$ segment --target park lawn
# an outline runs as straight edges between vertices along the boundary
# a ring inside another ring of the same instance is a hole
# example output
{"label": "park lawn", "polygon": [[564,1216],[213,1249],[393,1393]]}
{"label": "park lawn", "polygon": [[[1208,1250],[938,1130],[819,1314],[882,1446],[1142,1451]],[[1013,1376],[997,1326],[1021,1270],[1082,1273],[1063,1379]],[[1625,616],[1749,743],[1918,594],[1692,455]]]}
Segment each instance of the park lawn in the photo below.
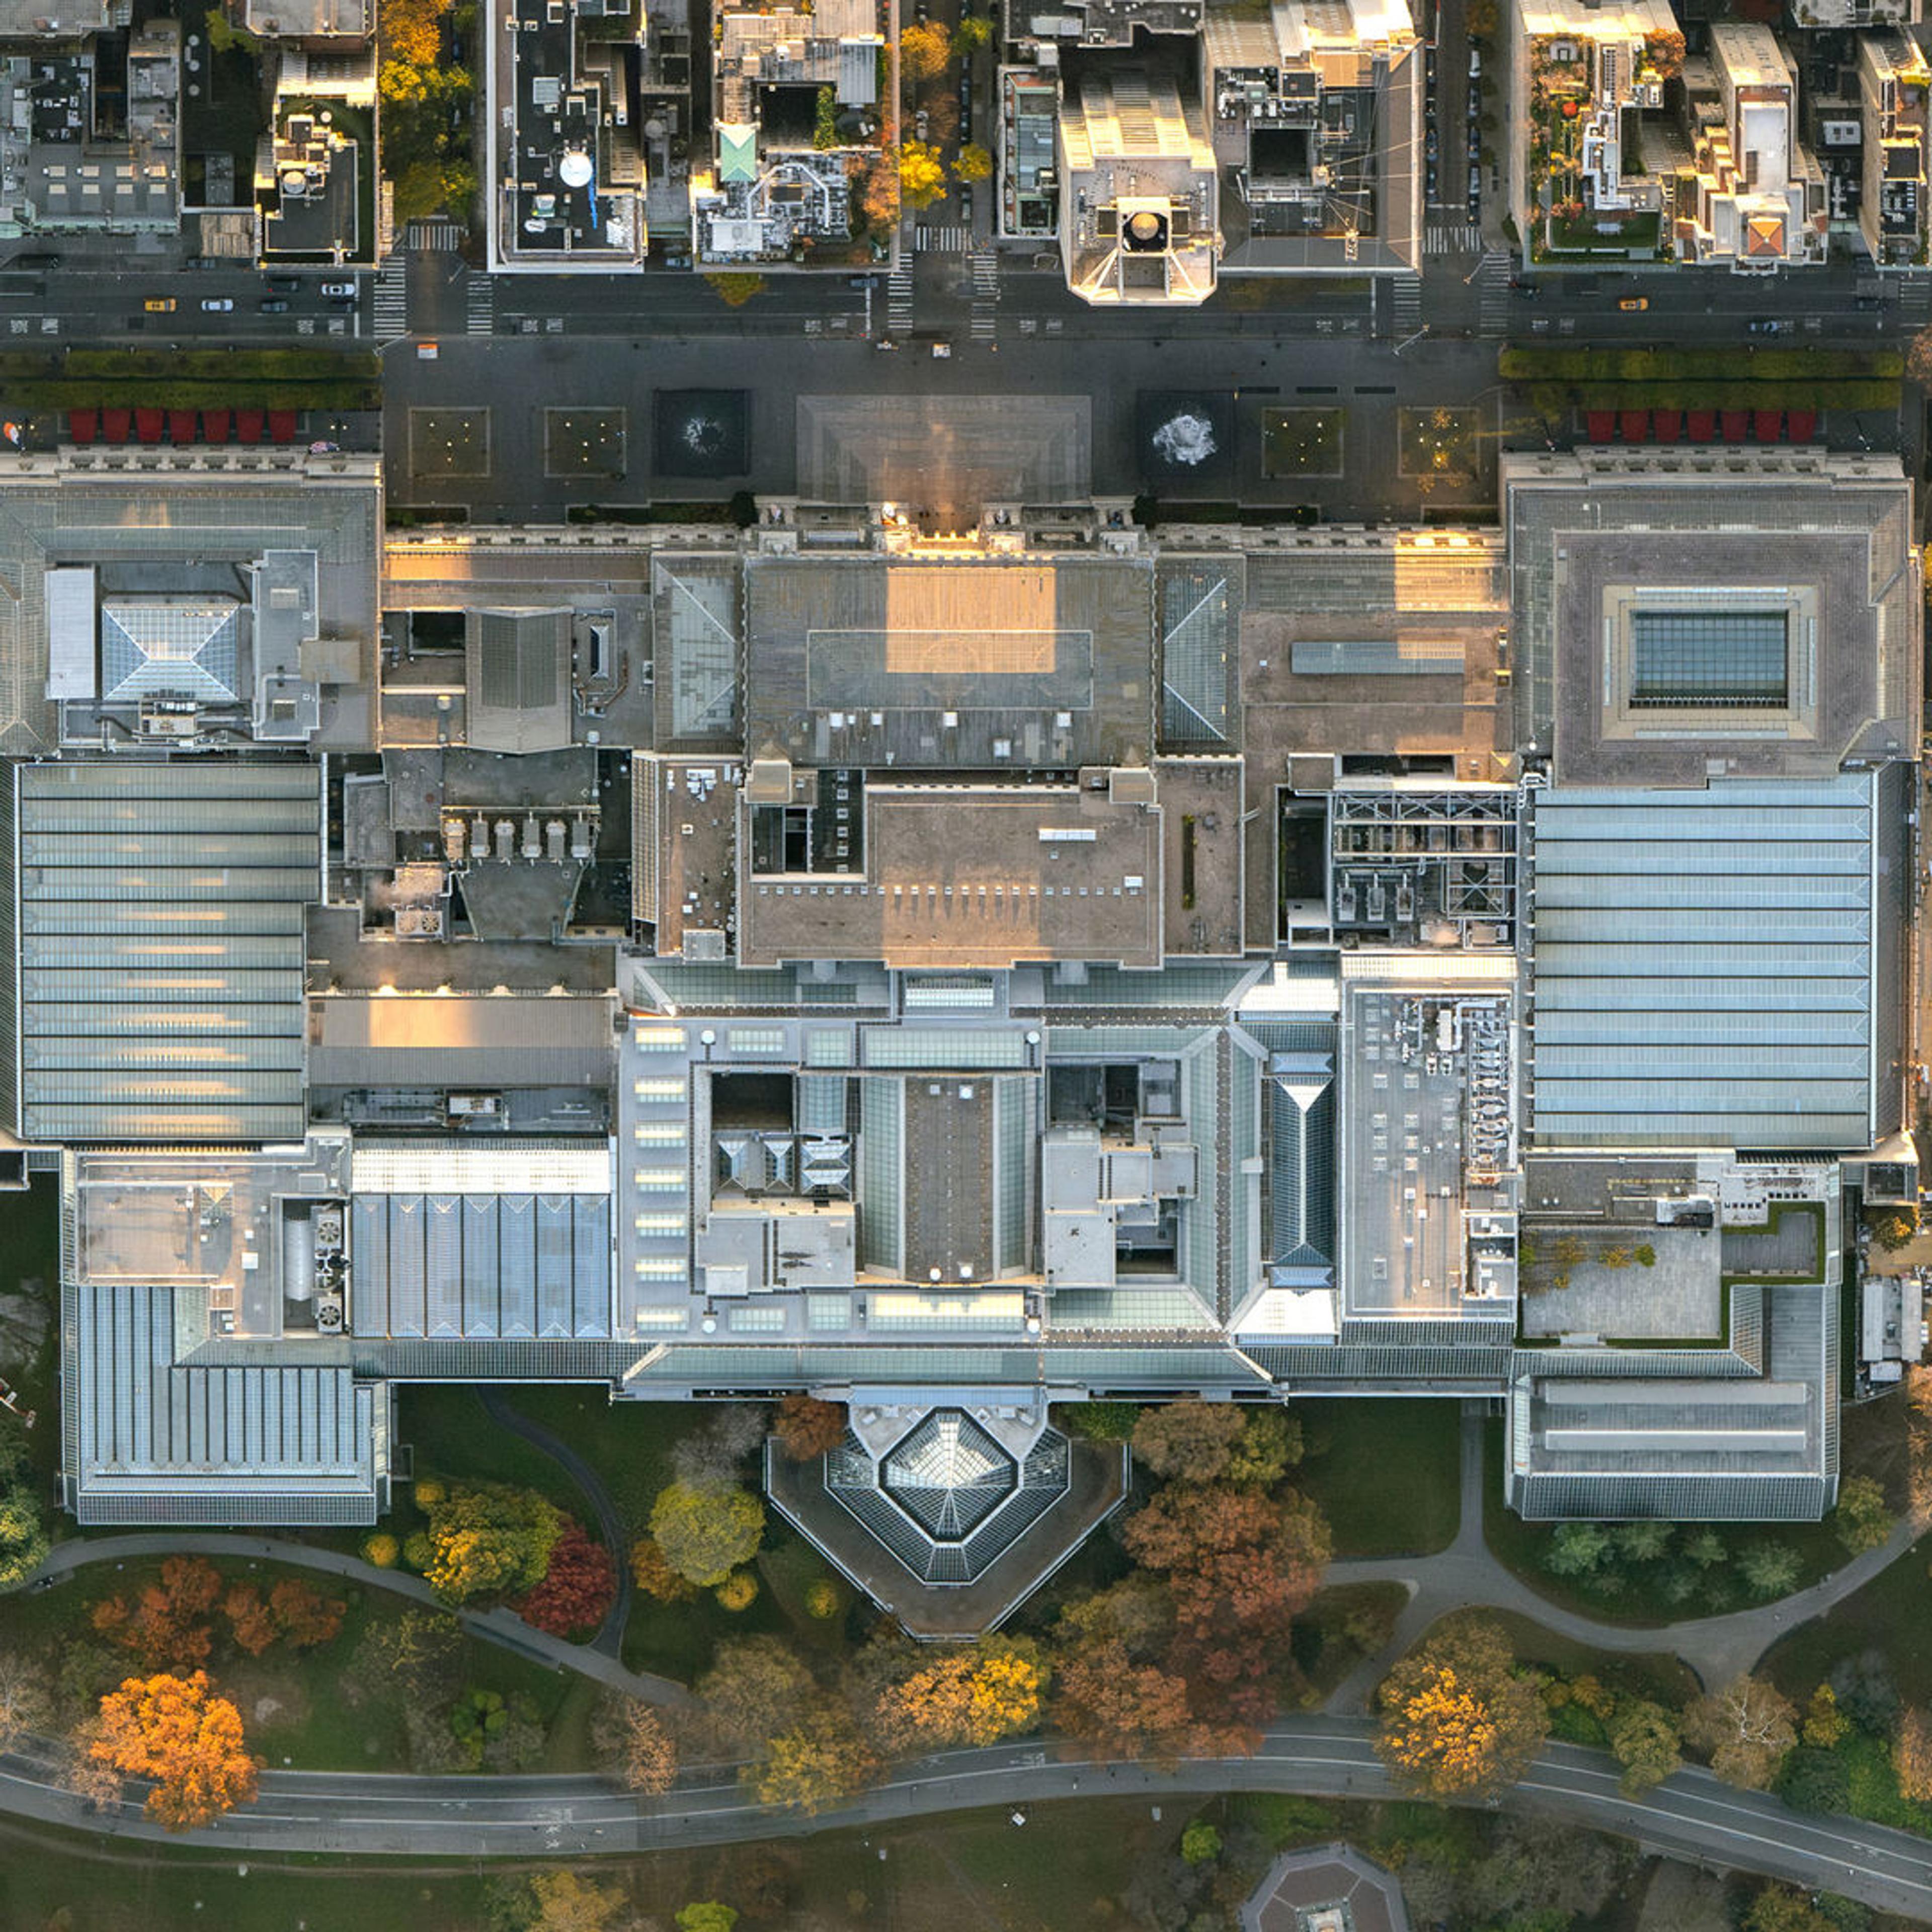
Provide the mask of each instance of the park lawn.
{"label": "park lawn", "polygon": [[[712,1590],[700,1590],[694,1599],[666,1605],[641,1591],[635,1593],[624,1636],[622,1661],[631,1670],[664,1676],[688,1685],[708,1667],[718,1643],[729,1637],[772,1634],[790,1639],[803,1634],[787,1615],[778,1597],[761,1575],[758,1595],[747,1609],[734,1613],[722,1608]],[[794,1534],[768,1510],[766,1534],[766,1546],[782,1546]],[[762,1571],[765,1558],[762,1552],[756,1566]],[[833,1626],[842,1634],[844,1624]]]}
{"label": "park lawn", "polygon": [[1432,1554],[1446,1547],[1456,1535],[1460,1516],[1460,1405],[1447,1400],[1354,1397],[1298,1401],[1291,1406],[1304,1430],[1305,1456],[1293,1480],[1319,1504],[1328,1520],[1337,1558]]}
{"label": "park lawn", "polygon": [[[589,1502],[567,1473],[538,1448],[492,1422],[472,1388],[454,1383],[406,1384],[399,1393],[398,1440],[412,1446],[416,1477],[431,1475],[458,1480],[496,1481],[536,1490],[595,1533],[596,1520]],[[399,1485],[395,1528],[405,1536],[422,1525],[420,1516]],[[520,1405],[530,1390],[513,1391]]]}
{"label": "park lawn", "polygon": [[1882,1652],[1906,1702],[1919,1706],[1932,1702],[1932,1648],[1916,1636],[1924,1622],[1928,1556],[1932,1556],[1932,1538],[1922,1539],[1855,1594],[1784,1637],[1768,1653],[1764,1669],[1788,1695],[1807,1699],[1838,1659],[1873,1648]]}
{"label": "park lawn", "polygon": [[[1291,1700],[1308,1709],[1316,1708],[1365,1658],[1385,1643],[1408,1596],[1402,1585],[1370,1583],[1338,1586],[1322,1590],[1294,1623],[1289,1642],[1298,1682],[1286,1687]],[[1366,1646],[1359,1637],[1372,1634],[1376,1640]]]}
{"label": "park lawn", "polygon": [[672,1402],[611,1401],[607,1384],[540,1384],[505,1391],[518,1412],[568,1442],[595,1468],[610,1492],[632,1535],[640,1535],[647,1529],[650,1509],[657,1494],[672,1480],[670,1453],[677,1440],[704,1424],[709,1414],[706,1405]]}

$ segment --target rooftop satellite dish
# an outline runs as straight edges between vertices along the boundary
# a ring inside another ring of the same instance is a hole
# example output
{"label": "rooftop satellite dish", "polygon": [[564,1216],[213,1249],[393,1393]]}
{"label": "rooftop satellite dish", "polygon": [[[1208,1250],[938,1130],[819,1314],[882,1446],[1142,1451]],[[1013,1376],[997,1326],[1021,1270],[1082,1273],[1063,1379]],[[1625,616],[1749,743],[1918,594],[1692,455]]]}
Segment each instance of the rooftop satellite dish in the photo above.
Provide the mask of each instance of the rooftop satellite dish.
{"label": "rooftop satellite dish", "polygon": [[566,152],[560,160],[557,170],[559,178],[568,188],[578,189],[588,186],[593,177],[594,168],[590,158],[582,151],[572,149]]}

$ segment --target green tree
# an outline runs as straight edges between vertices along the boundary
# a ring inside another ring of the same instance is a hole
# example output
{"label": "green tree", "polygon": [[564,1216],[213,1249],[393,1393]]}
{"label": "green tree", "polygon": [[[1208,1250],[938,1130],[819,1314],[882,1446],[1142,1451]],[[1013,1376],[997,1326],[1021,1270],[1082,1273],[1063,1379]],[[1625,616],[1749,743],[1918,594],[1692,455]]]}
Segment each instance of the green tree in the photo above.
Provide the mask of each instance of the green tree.
{"label": "green tree", "polygon": [[1624,1770],[1620,1786],[1628,1796],[1641,1796],[1670,1776],[1682,1765],[1680,1728],[1676,1716],[1663,1706],[1650,1700],[1632,1700],[1618,1707],[1608,1726],[1610,1748]]}
{"label": "green tree", "polygon": [[1611,1533],[1603,1524],[1588,1522],[1571,1522],[1559,1524],[1553,1532],[1542,1558],[1543,1566],[1552,1574],[1568,1578],[1589,1576],[1600,1568],[1611,1547]]}
{"label": "green tree", "polygon": [[1742,1554],[1738,1565],[1739,1573],[1748,1588],[1759,1598],[1768,1600],[1789,1594],[1797,1585],[1802,1567],[1798,1552],[1786,1545],[1761,1542],[1748,1546]]}
{"label": "green tree", "polygon": [[964,14],[952,31],[951,44],[952,52],[956,58],[965,58],[988,45],[992,38],[992,22],[983,15]]}
{"label": "green tree", "polygon": [[1895,1520],[1886,1507],[1882,1486],[1870,1475],[1857,1475],[1841,1484],[1838,1502],[1831,1517],[1834,1530],[1848,1551],[1855,1555],[1881,1546],[1891,1536]]}
{"label": "green tree", "polygon": [[675,1482],[660,1492],[652,1506],[650,1526],[652,1539],[673,1570],[699,1587],[715,1587],[755,1556],[763,1538],[766,1515],[761,1502],[748,1491],[733,1488],[696,1488]]}
{"label": "green tree", "polygon": [[1655,1520],[1636,1520],[1620,1524],[1614,1534],[1617,1551],[1628,1561],[1641,1563],[1653,1562],[1662,1557],[1669,1549],[1672,1537],[1672,1525]]}
{"label": "green tree", "polygon": [[688,1904],[675,1915],[674,1922],[680,1932],[733,1932],[739,1921],[740,1914],[734,1907],[713,1900]]}
{"label": "green tree", "polygon": [[1776,1786],[1778,1795],[1795,1810],[1812,1814],[1841,1813],[1847,1808],[1850,1798],[1850,1772],[1845,1760],[1837,1751],[1803,1743],[1790,1752],[1780,1768]]}
{"label": "green tree", "polygon": [[1747,1932],[1830,1932],[1831,1922],[1821,1916],[1805,1894],[1786,1886],[1774,1884],[1767,1886],[1752,1903],[1743,1921]]}
{"label": "green tree", "polygon": [[1180,1842],[1180,1854],[1186,1864],[1197,1866],[1211,1862],[1220,1856],[1222,1847],[1221,1836],[1214,1824],[1198,1819],[1186,1826]]}

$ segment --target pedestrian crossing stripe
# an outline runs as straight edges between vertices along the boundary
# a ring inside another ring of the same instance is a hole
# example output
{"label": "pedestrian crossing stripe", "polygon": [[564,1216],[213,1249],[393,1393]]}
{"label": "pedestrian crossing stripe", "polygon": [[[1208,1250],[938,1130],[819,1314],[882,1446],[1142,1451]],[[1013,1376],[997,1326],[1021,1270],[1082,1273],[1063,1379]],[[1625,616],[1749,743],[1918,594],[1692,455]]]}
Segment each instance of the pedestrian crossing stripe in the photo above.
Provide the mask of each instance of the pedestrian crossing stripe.
{"label": "pedestrian crossing stripe", "polygon": [[943,252],[965,252],[970,248],[972,238],[970,226],[956,224],[934,226],[917,224],[914,231],[914,247],[922,250],[929,249]]}
{"label": "pedestrian crossing stripe", "polygon": [[1425,235],[1425,253],[1430,254],[1475,254],[1482,246],[1480,226],[1472,224],[1428,224]]}

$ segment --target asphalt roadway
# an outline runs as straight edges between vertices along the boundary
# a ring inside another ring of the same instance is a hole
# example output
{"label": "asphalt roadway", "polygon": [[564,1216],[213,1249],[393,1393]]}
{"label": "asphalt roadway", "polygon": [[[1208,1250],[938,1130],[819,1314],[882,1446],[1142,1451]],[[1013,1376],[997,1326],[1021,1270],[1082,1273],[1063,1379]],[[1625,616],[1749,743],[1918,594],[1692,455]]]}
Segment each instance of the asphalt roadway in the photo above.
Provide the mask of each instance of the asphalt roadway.
{"label": "asphalt roadway", "polygon": [[[1189,1760],[1168,1771],[1140,1762],[1109,1762],[1018,1746],[956,1752],[924,1760],[849,1806],[811,1817],[748,1802],[736,1783],[694,1783],[662,1799],[638,1801],[590,1777],[433,1778],[265,1772],[258,1802],[202,1832],[170,1836],[127,1804],[96,1814],[54,1782],[47,1765],[15,1754],[0,1760],[0,1809],[16,1816],[130,1838],[248,1851],[323,1852],[345,1856],[590,1857],[794,1835],[994,1806],[1020,1813],[1029,1804],[1089,1796],[1162,1798],[1244,1790],[1370,1800],[1394,1795],[1365,1720],[1310,1716],[1278,1722],[1254,1757]],[[1768,1795],[1733,1790],[1701,1770],[1682,1771],[1641,1802],[1618,1793],[1616,1767],[1606,1754],[1561,1744],[1546,1748],[1507,1802],[1715,1869],[1739,1869],[1846,1896],[1890,1912],[1932,1921],[1932,1844],[1908,1834],[1845,1818],[1801,1816]]]}

